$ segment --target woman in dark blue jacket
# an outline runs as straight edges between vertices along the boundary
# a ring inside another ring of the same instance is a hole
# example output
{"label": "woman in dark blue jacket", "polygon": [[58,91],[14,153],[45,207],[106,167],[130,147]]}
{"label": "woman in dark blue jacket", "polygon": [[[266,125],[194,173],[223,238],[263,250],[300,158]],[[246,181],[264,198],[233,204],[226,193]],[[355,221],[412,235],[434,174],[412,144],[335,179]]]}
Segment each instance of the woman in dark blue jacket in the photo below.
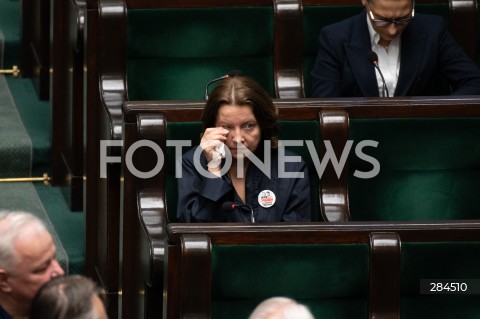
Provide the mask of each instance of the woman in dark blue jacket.
{"label": "woman in dark blue jacket", "polygon": [[177,212],[179,219],[186,222],[268,222],[291,221],[309,221],[311,217],[309,179],[306,165],[301,158],[277,145],[277,135],[278,131],[277,112],[268,93],[249,77],[235,76],[224,79],[212,92],[207,102],[202,116],[203,132],[200,145],[190,150],[181,157],[182,165],[182,176],[177,179],[179,198]]}

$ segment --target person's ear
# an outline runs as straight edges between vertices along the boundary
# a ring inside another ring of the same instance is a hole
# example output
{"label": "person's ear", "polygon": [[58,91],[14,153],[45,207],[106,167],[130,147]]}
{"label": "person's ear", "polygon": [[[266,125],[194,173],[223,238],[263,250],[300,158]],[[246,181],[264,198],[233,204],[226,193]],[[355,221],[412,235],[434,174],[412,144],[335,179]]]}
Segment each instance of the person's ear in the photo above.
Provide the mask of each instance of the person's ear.
{"label": "person's ear", "polygon": [[8,281],[8,275],[5,269],[0,268],[0,291],[5,292],[10,292],[12,289],[10,284]]}
{"label": "person's ear", "polygon": [[366,6],[366,4],[367,0],[362,0],[362,5],[365,6]]}

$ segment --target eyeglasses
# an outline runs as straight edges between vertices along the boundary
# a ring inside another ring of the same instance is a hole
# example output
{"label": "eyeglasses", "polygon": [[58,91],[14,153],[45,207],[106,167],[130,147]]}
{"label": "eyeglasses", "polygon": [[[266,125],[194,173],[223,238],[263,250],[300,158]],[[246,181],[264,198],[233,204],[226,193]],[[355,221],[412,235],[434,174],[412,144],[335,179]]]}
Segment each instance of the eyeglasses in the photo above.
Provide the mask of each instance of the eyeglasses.
{"label": "eyeglasses", "polygon": [[411,17],[407,18],[383,18],[385,17],[379,18],[375,18],[372,11],[369,6],[367,0],[366,4],[371,20],[376,26],[381,27],[385,27],[393,23],[393,24],[398,25],[406,25],[408,24],[413,20],[415,11],[414,6],[415,6],[415,2],[413,2],[412,7]]}

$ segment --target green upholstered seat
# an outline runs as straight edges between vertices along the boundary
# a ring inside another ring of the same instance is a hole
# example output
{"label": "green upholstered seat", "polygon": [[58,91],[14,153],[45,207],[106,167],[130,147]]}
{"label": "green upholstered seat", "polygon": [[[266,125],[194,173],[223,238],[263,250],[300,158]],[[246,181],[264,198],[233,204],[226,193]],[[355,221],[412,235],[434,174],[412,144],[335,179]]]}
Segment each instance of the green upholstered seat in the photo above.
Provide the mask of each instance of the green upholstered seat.
{"label": "green upholstered seat", "polygon": [[287,245],[263,245],[253,246],[243,245],[227,246],[213,245],[212,250],[212,318],[246,318],[260,302],[267,298],[275,296],[285,296],[293,298],[309,306],[316,318],[334,318],[339,319],[366,318],[368,313],[369,257],[369,248],[366,244]]}
{"label": "green upholstered seat", "polygon": [[[308,165],[311,190],[311,198],[312,218],[314,221],[321,220],[318,194],[319,180],[308,150],[304,140],[312,140],[318,152],[320,142],[319,121],[280,121],[280,140],[298,140],[303,141],[303,146],[287,146],[286,149],[290,150],[301,156]],[[169,122],[167,128],[167,140],[190,140],[192,147],[199,144],[202,125],[200,122]],[[177,188],[175,177],[175,166],[171,163],[175,163],[174,147],[171,147],[167,149],[167,180],[166,184],[167,196],[167,210],[170,222],[177,221],[176,213],[177,207]],[[187,151],[190,147],[184,147],[183,152]]]}
{"label": "green upholstered seat", "polygon": [[288,146],[287,149],[292,151],[301,156],[308,166],[310,185],[312,221],[321,221],[319,195],[318,188],[319,190],[319,178],[308,149],[307,150],[306,141],[312,141],[314,144],[317,152],[319,152],[321,140],[319,121],[280,121],[280,131],[279,140],[302,141],[302,146]]}
{"label": "green upholstered seat", "polygon": [[478,198],[480,191],[480,141],[478,137],[480,118],[470,118],[362,119],[350,119],[350,139],[357,143],[364,140],[373,140],[379,142],[377,147],[364,148],[363,152],[380,162],[380,172],[375,178],[363,179],[352,176],[355,170],[368,171],[372,170],[372,165],[356,156],[350,156],[349,199],[352,220],[432,220],[475,219],[480,217],[480,202]]}
{"label": "green upholstered seat", "polygon": [[421,243],[408,243],[402,242],[402,281],[401,304],[401,319],[428,318],[446,319],[451,318],[463,318],[468,319],[479,318],[478,303],[479,294],[444,294],[438,295],[420,293],[420,280],[425,279],[440,279],[461,282],[465,279],[480,279],[480,242],[465,242],[449,243],[445,242]]}
{"label": "green upholstered seat", "polygon": [[[175,176],[175,163],[176,161],[174,149],[170,147],[167,149],[167,153],[165,166],[167,170],[166,179],[166,193],[167,211],[169,222],[178,222],[177,213],[177,205],[178,199],[177,188],[177,184]],[[167,140],[186,140],[191,141],[191,147],[184,147],[183,154],[192,147],[199,145],[202,126],[202,122],[169,122],[167,126]]]}
{"label": "green upholstered seat", "polygon": [[127,65],[128,99],[133,100],[203,100],[205,85],[211,80],[223,75],[232,70],[241,70],[244,74],[256,80],[274,97],[273,60],[273,7],[222,7],[220,8],[193,8],[129,9],[128,14],[128,36]]}

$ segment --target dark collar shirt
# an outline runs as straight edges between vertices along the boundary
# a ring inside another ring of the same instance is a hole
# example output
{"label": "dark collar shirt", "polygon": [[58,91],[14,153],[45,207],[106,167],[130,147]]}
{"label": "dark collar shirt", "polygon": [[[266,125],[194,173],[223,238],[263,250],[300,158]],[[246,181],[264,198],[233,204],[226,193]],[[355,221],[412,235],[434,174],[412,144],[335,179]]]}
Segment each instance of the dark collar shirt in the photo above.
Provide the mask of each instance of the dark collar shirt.
{"label": "dark collar shirt", "polygon": [[[283,171],[290,173],[303,173],[303,178],[296,178],[279,176],[279,169],[278,150],[272,148],[271,155],[271,162],[270,179],[261,169],[251,162],[246,173],[245,196],[244,204],[235,191],[228,174],[218,178],[210,173],[213,178],[205,177],[197,171],[193,159],[196,147],[183,154],[182,160],[182,178],[177,178],[178,188],[178,196],[177,217],[183,222],[252,222],[252,210],[255,222],[306,221],[311,221],[310,189],[307,165],[302,161],[288,161],[281,165],[285,166]],[[200,149],[200,165],[207,171],[207,160]],[[240,207],[232,210],[225,209],[225,203],[233,203]],[[299,156],[286,150],[286,156]]]}
{"label": "dark collar shirt", "polygon": [[12,318],[0,305],[0,319],[12,319]]}

